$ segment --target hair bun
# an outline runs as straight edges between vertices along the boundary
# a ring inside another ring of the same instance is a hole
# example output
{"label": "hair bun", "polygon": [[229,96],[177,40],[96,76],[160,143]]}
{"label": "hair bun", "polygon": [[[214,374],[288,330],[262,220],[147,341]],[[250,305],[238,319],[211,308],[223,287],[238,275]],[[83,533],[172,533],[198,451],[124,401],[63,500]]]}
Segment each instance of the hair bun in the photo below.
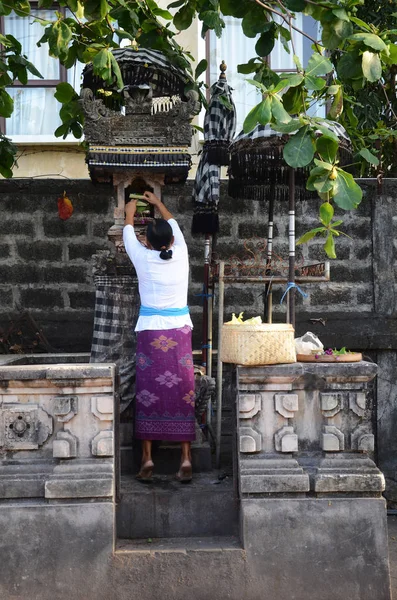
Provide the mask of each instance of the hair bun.
{"label": "hair bun", "polygon": [[172,250],[162,250],[160,253],[160,258],[164,260],[168,260],[172,258],[173,253]]}

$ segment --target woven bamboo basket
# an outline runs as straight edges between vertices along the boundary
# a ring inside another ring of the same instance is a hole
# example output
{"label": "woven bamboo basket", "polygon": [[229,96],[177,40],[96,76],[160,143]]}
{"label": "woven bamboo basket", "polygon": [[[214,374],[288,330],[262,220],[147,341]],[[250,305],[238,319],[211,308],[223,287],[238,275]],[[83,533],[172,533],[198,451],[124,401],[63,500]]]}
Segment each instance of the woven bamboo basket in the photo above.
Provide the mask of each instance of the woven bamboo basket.
{"label": "woven bamboo basket", "polygon": [[231,363],[249,366],[288,363],[296,363],[296,357],[293,326],[289,324],[272,324],[250,325],[238,324],[240,325],[224,325],[222,329],[221,361],[227,363]]}

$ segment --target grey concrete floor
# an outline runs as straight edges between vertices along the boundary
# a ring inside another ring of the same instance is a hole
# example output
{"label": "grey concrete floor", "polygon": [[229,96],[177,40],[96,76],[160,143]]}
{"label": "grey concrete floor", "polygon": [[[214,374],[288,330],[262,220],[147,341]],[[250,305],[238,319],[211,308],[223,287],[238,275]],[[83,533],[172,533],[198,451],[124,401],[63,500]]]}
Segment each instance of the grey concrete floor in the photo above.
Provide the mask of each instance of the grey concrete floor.
{"label": "grey concrete floor", "polygon": [[392,516],[388,516],[388,527],[389,549],[390,568],[392,596],[393,600],[397,600],[397,514]]}

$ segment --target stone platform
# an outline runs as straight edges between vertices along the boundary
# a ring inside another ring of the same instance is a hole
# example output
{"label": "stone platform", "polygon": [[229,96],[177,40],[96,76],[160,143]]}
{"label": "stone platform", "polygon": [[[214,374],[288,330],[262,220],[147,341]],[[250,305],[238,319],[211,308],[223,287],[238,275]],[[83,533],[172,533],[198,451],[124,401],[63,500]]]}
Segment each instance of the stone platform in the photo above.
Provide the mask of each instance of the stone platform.
{"label": "stone platform", "polygon": [[[385,501],[382,497],[385,480],[373,461],[373,434],[370,383],[377,373],[374,363],[277,365],[272,367],[237,367],[235,437],[237,444],[234,479],[216,485],[210,474],[201,474],[192,486],[178,487],[162,475],[152,488],[139,488],[128,477],[120,482],[117,369],[111,364],[50,364],[41,356],[37,364],[22,365],[20,356],[16,365],[6,358],[0,366],[0,597],[10,600],[129,600],[135,596],[143,600],[184,600],[188,595],[195,600],[347,600],[390,600],[390,588]],[[118,512],[118,535],[126,538],[117,541],[116,508]]]}

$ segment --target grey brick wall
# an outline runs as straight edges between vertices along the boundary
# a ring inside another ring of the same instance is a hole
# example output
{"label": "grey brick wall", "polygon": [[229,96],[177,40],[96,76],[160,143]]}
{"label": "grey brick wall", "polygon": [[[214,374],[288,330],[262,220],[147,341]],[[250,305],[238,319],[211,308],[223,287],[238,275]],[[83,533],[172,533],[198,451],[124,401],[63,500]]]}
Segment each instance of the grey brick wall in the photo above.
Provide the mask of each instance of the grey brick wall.
{"label": "grey brick wall", "polygon": [[[50,342],[61,351],[88,351],[92,332],[94,293],[91,272],[91,256],[96,250],[110,247],[105,235],[111,224],[114,202],[113,189],[105,185],[94,186],[89,180],[20,180],[0,181],[0,320],[4,322],[20,308],[29,310],[44,330]],[[382,197],[377,196],[375,181],[362,181],[366,196],[358,210],[342,215],[345,221],[344,230],[351,238],[341,236],[337,243],[337,259],[331,263],[331,282],[304,286],[308,297],[297,296],[297,331],[314,330],[330,345],[365,349],[396,348],[397,328],[393,317],[395,298],[395,253],[392,241],[397,225],[397,181],[385,180]],[[267,204],[255,201],[233,200],[227,196],[226,182],[221,187],[220,219],[221,229],[216,248],[217,257],[227,260],[245,256],[244,241],[254,237],[267,237]],[[190,305],[195,326],[195,345],[199,346],[202,301],[200,297],[203,268],[203,238],[190,235],[192,212],[190,183],[183,186],[169,186],[164,189],[164,201],[177,218],[185,234],[189,248],[191,264]],[[243,310],[250,316],[263,313],[263,285],[236,284],[225,289],[225,315]],[[274,252],[287,258],[287,204],[280,203],[276,215]],[[297,203],[297,236],[316,224],[318,201],[314,199]],[[298,260],[308,264],[324,259],[321,240],[314,240],[308,245],[297,247]],[[75,214],[67,221],[61,221],[57,214],[57,199],[65,189],[72,200]],[[274,287],[274,311],[276,320],[284,320],[285,307],[278,304],[283,290],[281,285]],[[326,318],[326,327],[310,323],[310,318]],[[380,244],[381,256],[373,252],[373,244]],[[381,313],[374,305],[382,303]],[[387,323],[380,317],[386,313]]]}

